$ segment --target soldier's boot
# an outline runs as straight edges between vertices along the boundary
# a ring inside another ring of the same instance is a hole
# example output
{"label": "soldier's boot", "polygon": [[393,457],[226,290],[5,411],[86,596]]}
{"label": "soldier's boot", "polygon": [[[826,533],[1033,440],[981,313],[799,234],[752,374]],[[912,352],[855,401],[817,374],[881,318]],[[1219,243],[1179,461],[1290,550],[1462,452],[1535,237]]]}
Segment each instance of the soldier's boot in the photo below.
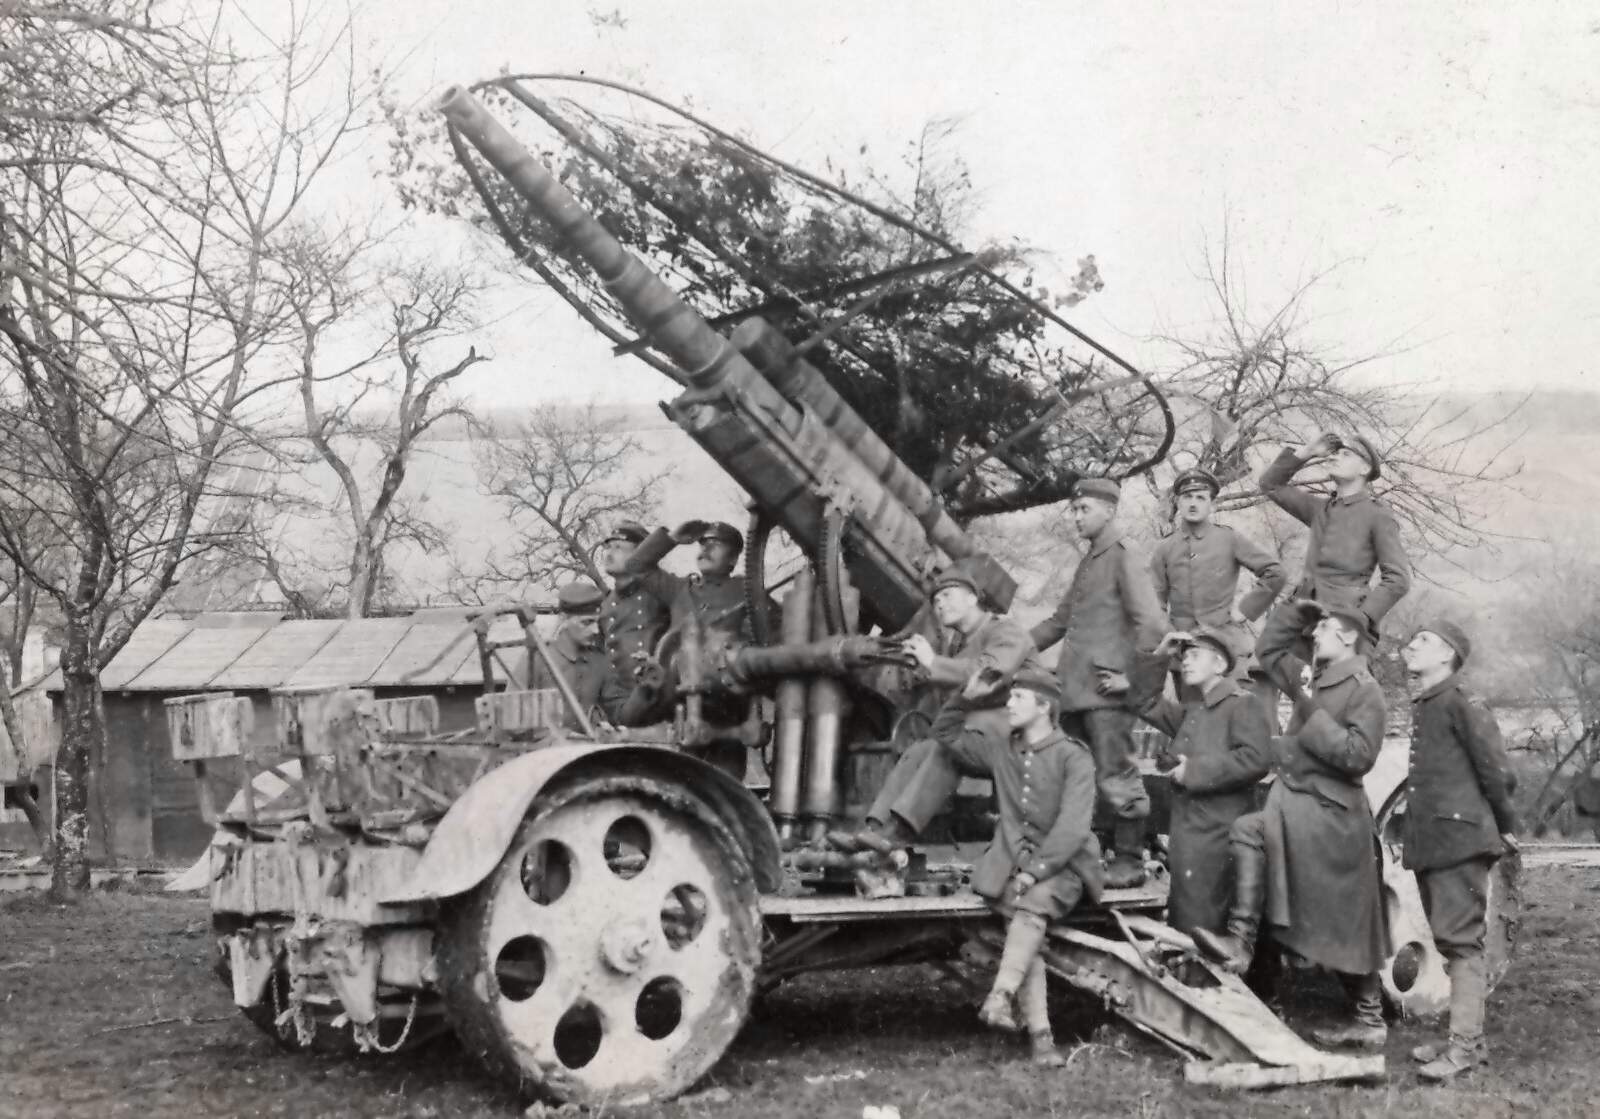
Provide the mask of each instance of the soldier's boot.
{"label": "soldier's boot", "polygon": [[1334,1027],[1312,1031],[1313,1042],[1325,1048],[1350,1048],[1373,1049],[1381,1048],[1387,1040],[1388,1030],[1383,1016],[1381,981],[1376,973],[1355,978],[1352,984],[1353,1012],[1350,1021]]}
{"label": "soldier's boot", "polygon": [[1249,969],[1254,956],[1260,920],[1265,907],[1266,855],[1262,849],[1234,843],[1231,847],[1235,874],[1232,902],[1227,919],[1225,932],[1220,934],[1206,929],[1194,929],[1190,936],[1205,955],[1233,974],[1242,975]]}
{"label": "soldier's boot", "polygon": [[1036,955],[1026,974],[1017,996],[1017,1001],[1029,1036],[1031,1059],[1035,1065],[1047,1068],[1058,1068],[1066,1065],[1066,1058],[1057,1050],[1048,1014],[1048,984],[1046,967],[1042,958]]}
{"label": "soldier's boot", "polygon": [[855,830],[835,829],[825,833],[825,841],[834,848],[851,853],[866,850],[871,850],[886,855],[897,849],[908,847],[916,836],[910,826],[898,816],[891,812],[887,821],[868,819],[861,828]]}
{"label": "soldier's boot", "polygon": [[1023,1028],[1016,1018],[1017,994],[1029,972],[1038,960],[1038,953],[1045,937],[1046,921],[1041,915],[1018,911],[1011,917],[995,980],[979,1012],[980,1021],[994,1028],[1015,1032]]}
{"label": "soldier's boot", "polygon": [[1105,887],[1115,889],[1127,889],[1139,886],[1145,881],[1147,874],[1143,853],[1145,825],[1145,819],[1119,819],[1115,823],[1113,831],[1113,856],[1106,862],[1104,883]]}
{"label": "soldier's boot", "polygon": [[1487,1045],[1483,1034],[1485,1005],[1488,987],[1486,966],[1481,954],[1449,960],[1448,967],[1452,982],[1449,1021],[1449,1041],[1432,1055],[1418,1072],[1421,1077],[1430,1082],[1446,1082],[1488,1063]]}

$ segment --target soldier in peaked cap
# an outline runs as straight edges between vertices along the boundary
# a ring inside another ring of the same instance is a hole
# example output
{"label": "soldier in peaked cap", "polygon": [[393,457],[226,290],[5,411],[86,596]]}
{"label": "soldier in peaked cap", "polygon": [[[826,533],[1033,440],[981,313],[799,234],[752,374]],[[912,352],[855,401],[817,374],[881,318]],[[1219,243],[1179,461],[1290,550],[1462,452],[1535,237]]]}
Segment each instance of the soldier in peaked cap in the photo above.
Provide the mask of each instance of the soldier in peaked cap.
{"label": "soldier in peaked cap", "polygon": [[[1202,627],[1223,633],[1233,645],[1240,668],[1255,640],[1246,626],[1264,614],[1287,582],[1283,567],[1275,553],[1255,543],[1231,527],[1212,521],[1213,505],[1221,487],[1217,478],[1207,470],[1195,468],[1180,472],[1171,489],[1176,511],[1176,528],[1153,549],[1151,573],[1158,600],[1166,607],[1173,629],[1187,633]],[[1235,602],[1241,571],[1254,573],[1256,584]],[[1180,690],[1180,698],[1189,698]]]}
{"label": "soldier in peaked cap", "polygon": [[639,672],[670,624],[672,605],[681,591],[681,578],[657,566],[675,544],[665,528],[649,532],[637,521],[625,520],[616,523],[602,543],[601,561],[604,572],[613,579],[613,587],[605,597],[600,614],[600,629],[610,666],[601,694],[601,704],[608,718],[618,725],[643,725],[661,720],[670,712],[663,709],[671,698],[645,694],[636,687]]}
{"label": "soldier in peaked cap", "polygon": [[[1373,445],[1360,435],[1341,437],[1325,432],[1298,450],[1286,447],[1260,476],[1261,493],[1310,529],[1303,577],[1294,596],[1323,604],[1357,608],[1365,618],[1369,635],[1375,642],[1383,616],[1410,590],[1410,564],[1402,544],[1397,521],[1388,507],[1374,498],[1369,485],[1381,475],[1381,459]],[[1310,463],[1322,464],[1335,489],[1333,497],[1321,497],[1292,482],[1294,474]]]}
{"label": "soldier in peaked cap", "polygon": [[1133,729],[1137,718],[1114,697],[1112,679],[1128,671],[1135,649],[1152,650],[1170,627],[1154,590],[1147,566],[1123,538],[1115,520],[1121,489],[1113,479],[1084,477],[1075,485],[1069,510],[1086,547],[1065,597],[1051,616],[1032,628],[1031,637],[1041,651],[1061,642],[1057,665],[1063,725],[1090,744],[1095,758],[1101,798],[1115,819],[1113,838],[1116,853],[1107,870],[1107,884],[1119,888],[1137,885],[1145,876],[1143,858],[1144,832],[1151,805],[1135,763]]}
{"label": "soldier in peaked cap", "polygon": [[1509,770],[1498,727],[1491,712],[1462,688],[1458,675],[1472,648],[1466,633],[1453,622],[1439,618],[1421,627],[1401,651],[1415,693],[1403,841],[1403,865],[1414,871],[1434,940],[1445,960],[1451,983],[1448,1042],[1418,1047],[1412,1055],[1424,1063],[1419,1075],[1435,1082],[1448,1081],[1487,1062],[1484,1022],[1488,979],[1484,953],[1489,872],[1498,857],[1518,849]]}
{"label": "soldier in peaked cap", "polygon": [[[1257,645],[1262,667],[1293,703],[1294,715],[1286,734],[1272,741],[1275,777],[1262,810],[1241,816],[1229,832],[1234,879],[1225,935],[1198,928],[1192,934],[1201,950],[1241,973],[1251,961],[1259,927],[1264,918],[1274,941],[1305,959],[1342,975],[1354,1006],[1351,1022],[1312,1034],[1320,1045],[1378,1047],[1387,1039],[1379,971],[1390,950],[1382,897],[1376,829],[1362,780],[1378,758],[1386,720],[1385,699],[1366,662],[1367,614],[1355,605],[1332,606],[1302,600],[1272,611]],[[1300,683],[1301,661],[1296,654],[1310,631],[1314,685],[1309,692]]]}
{"label": "soldier in peaked cap", "polygon": [[[585,579],[563,585],[558,591],[557,605],[561,621],[548,647],[556,668],[571,687],[584,714],[591,715],[598,710],[601,691],[607,675],[609,662],[599,636],[599,615],[604,596],[597,586]],[[536,658],[531,685],[535,689],[556,687],[549,667],[542,658]],[[568,710],[563,724],[575,730],[581,726],[575,712]]]}
{"label": "soldier in peaked cap", "polygon": [[[909,844],[946,805],[959,784],[960,772],[951,749],[979,750],[982,743],[1003,743],[1008,732],[1004,706],[1007,686],[1022,667],[1037,664],[1028,632],[1010,618],[993,614],[983,608],[976,578],[958,563],[937,575],[930,589],[930,605],[941,634],[937,646],[923,634],[914,634],[903,643],[925,678],[943,697],[928,737],[912,744],[896,763],[869,810],[865,828],[855,833],[830,832],[829,842],[846,850],[873,849],[886,854]],[[901,876],[867,874],[858,883],[867,896],[893,896],[905,890]]]}
{"label": "soldier in peaked cap", "polygon": [[[1223,927],[1231,891],[1229,835],[1236,820],[1254,809],[1256,787],[1271,769],[1273,729],[1265,706],[1232,679],[1236,653],[1233,638],[1221,629],[1205,628],[1167,634],[1153,653],[1137,655],[1127,705],[1172,740],[1158,765],[1168,772],[1174,788],[1170,827],[1168,923],[1182,932]],[[1163,696],[1163,683],[1173,657],[1178,661],[1188,698],[1181,704]]]}
{"label": "soldier in peaked cap", "polygon": [[754,634],[749,616],[746,578],[734,572],[744,547],[744,537],[734,526],[725,522],[709,522],[693,520],[679,526],[671,535],[676,544],[698,544],[697,571],[683,582],[682,592],[674,607],[674,624],[692,616],[697,621],[708,646],[728,647],[753,642]]}

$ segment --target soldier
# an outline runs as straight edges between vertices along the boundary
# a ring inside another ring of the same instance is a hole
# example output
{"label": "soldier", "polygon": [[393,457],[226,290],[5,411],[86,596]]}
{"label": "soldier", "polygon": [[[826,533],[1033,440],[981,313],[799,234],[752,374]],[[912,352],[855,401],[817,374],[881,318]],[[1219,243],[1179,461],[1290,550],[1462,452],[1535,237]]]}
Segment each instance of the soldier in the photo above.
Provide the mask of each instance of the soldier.
{"label": "soldier", "polygon": [[[1008,733],[1005,692],[1017,670],[1032,660],[1033,647],[1027,631],[1016,622],[983,609],[976,579],[958,564],[938,575],[930,592],[936,621],[952,633],[942,651],[936,652],[927,638],[917,633],[904,642],[931,684],[946,694],[928,738],[912,744],[898,760],[868,812],[865,829],[854,833],[829,832],[831,844],[846,850],[874,849],[886,855],[908,845],[944,807],[959,785],[960,774],[946,747],[957,745],[980,754],[984,744],[1004,744]],[[862,874],[857,881],[867,896],[896,896],[904,893],[905,881],[898,871]]]}
{"label": "soldier", "polygon": [[1057,668],[1064,728],[1089,742],[1094,753],[1101,799],[1115,818],[1113,837],[1115,854],[1107,869],[1106,884],[1117,889],[1138,885],[1145,878],[1142,850],[1150,802],[1134,760],[1133,729],[1137,718],[1114,698],[1114,679],[1127,671],[1135,648],[1152,650],[1169,627],[1150,580],[1148,568],[1122,538],[1115,519],[1121,490],[1115,480],[1085,477],[1075,485],[1070,511],[1087,549],[1074,574],[1070,588],[1053,615],[1033,628],[1030,635],[1040,651],[1062,642]]}
{"label": "soldier", "polygon": [[[1324,432],[1300,450],[1285,448],[1259,478],[1260,490],[1277,505],[1310,528],[1303,576],[1293,597],[1358,610],[1366,620],[1367,637],[1376,642],[1383,617],[1410,590],[1410,567],[1393,513],[1370,493],[1370,484],[1381,476],[1381,458],[1371,443],[1357,434],[1344,438]],[[1290,482],[1295,473],[1312,461],[1323,465],[1336,490],[1333,497],[1320,497]],[[1371,585],[1375,571],[1378,585]]]}
{"label": "soldier", "polygon": [[[1366,662],[1369,616],[1355,606],[1298,602],[1270,613],[1257,648],[1263,668],[1292,701],[1294,713],[1287,735],[1272,740],[1276,775],[1263,809],[1241,817],[1229,832],[1235,883],[1224,935],[1200,928],[1191,933],[1200,949],[1241,974],[1250,962],[1263,913],[1275,941],[1308,961],[1342,974],[1353,1000],[1353,1021],[1312,1035],[1323,1046],[1380,1047],[1387,1038],[1378,972],[1390,950],[1381,891],[1376,829],[1361,780],[1379,756],[1386,717],[1384,697]],[[1301,662],[1294,654],[1309,628],[1315,676],[1309,693],[1300,683]]]}
{"label": "soldier", "polygon": [[[555,665],[572,689],[584,714],[593,717],[599,706],[601,692],[608,670],[608,659],[599,638],[599,614],[604,595],[594,584],[585,579],[563,585],[558,592],[557,601],[561,621],[554,637],[547,646]],[[536,689],[556,687],[549,668],[540,657],[534,664],[531,687]],[[562,723],[567,727],[575,730],[581,726],[576,713],[568,709]]]}
{"label": "soldier", "polygon": [[701,548],[696,560],[698,571],[685,580],[683,593],[675,607],[675,622],[691,616],[697,620],[707,644],[723,647],[752,643],[754,636],[749,617],[745,577],[733,573],[744,546],[743,536],[733,525],[723,522],[688,521],[676,529],[672,537],[681,544],[696,540]]}
{"label": "soldier", "polygon": [[[1224,635],[1233,644],[1236,662],[1242,661],[1255,642],[1246,627],[1265,613],[1286,584],[1286,575],[1277,556],[1231,528],[1212,522],[1213,506],[1221,487],[1216,477],[1204,469],[1195,468],[1179,473],[1172,487],[1178,522],[1175,531],[1154,548],[1151,571],[1158,600],[1166,607],[1174,631],[1189,632],[1203,626]],[[1246,570],[1255,574],[1256,584],[1236,603],[1235,598],[1240,572]]]}
{"label": "soldier", "polygon": [[625,520],[618,523],[602,543],[602,567],[614,584],[601,607],[600,626],[610,666],[599,699],[608,719],[619,726],[644,725],[666,717],[661,705],[671,698],[638,686],[638,671],[652,654],[671,621],[671,607],[681,591],[681,578],[656,566],[676,543],[664,528],[649,534],[639,522]]}
{"label": "soldier", "polygon": [[[1168,772],[1174,788],[1170,822],[1168,923],[1183,933],[1223,927],[1230,895],[1229,838],[1233,823],[1254,808],[1255,788],[1270,770],[1272,729],[1266,708],[1230,678],[1235,668],[1236,648],[1233,636],[1219,629],[1204,628],[1191,632],[1170,632],[1153,653],[1139,657],[1128,706],[1172,740],[1157,765]],[[1190,698],[1181,705],[1161,695],[1169,658],[1179,655],[1183,682]]]}
{"label": "soldier", "polygon": [[1404,866],[1414,871],[1435,943],[1444,957],[1451,982],[1448,1043],[1419,1046],[1412,1055],[1424,1063],[1419,1075],[1430,1081],[1445,1082],[1488,1062],[1483,1029],[1488,980],[1484,956],[1488,878],[1493,863],[1504,853],[1517,851],[1515,814],[1510,799],[1511,782],[1500,733],[1491,712],[1463,691],[1457,675],[1472,651],[1466,633],[1448,620],[1435,620],[1419,630],[1401,652],[1414,690],[1410,767],[1402,837]]}
{"label": "soldier", "polygon": [[[1095,768],[1087,746],[1060,731],[1055,707],[1059,686],[1053,675],[1036,665],[1018,671],[1005,704],[1009,738],[966,738],[946,747],[962,770],[992,776],[1000,812],[995,835],[973,871],[973,887],[1009,923],[994,983],[980,1010],[980,1020],[994,1028],[1028,1031],[1034,1061],[1045,1067],[1060,1067],[1066,1062],[1056,1049],[1047,1011],[1047,976],[1040,952],[1048,922],[1065,918],[1083,897],[1096,902],[1103,886],[1100,852],[1091,828],[1096,793]],[[1023,1022],[1015,1017],[1019,1002]]]}

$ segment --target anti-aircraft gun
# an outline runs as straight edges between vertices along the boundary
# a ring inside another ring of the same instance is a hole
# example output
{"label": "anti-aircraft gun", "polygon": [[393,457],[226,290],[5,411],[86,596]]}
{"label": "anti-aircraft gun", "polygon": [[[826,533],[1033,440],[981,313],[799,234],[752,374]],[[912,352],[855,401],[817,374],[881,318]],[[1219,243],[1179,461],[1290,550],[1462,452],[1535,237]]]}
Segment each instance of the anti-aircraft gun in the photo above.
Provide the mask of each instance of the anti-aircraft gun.
{"label": "anti-aircraft gun", "polygon": [[[784,593],[781,622],[766,642],[706,659],[690,625],[661,679],[674,690],[670,724],[612,730],[573,710],[582,734],[559,729],[577,700],[549,656],[534,613],[512,610],[514,635],[492,611],[473,620],[484,686],[476,732],[443,736],[427,700],[382,700],[348,687],[279,695],[273,740],[251,734],[248,704],[215,695],[169,701],[174,754],[195,764],[204,809],[219,828],[206,865],[222,968],[245,1015],[295,1049],[337,1042],[387,1052],[448,1027],[500,1074],[561,1100],[616,1103],[675,1095],[708,1071],[740,1031],[757,993],[804,971],[929,961],[965,982],[994,965],[1000,940],[983,903],[964,886],[958,858],[923,868],[911,897],[870,901],[833,887],[850,858],[816,844],[819,833],[872,791],[886,756],[868,749],[914,713],[893,637],[921,624],[930,574],[952,560],[968,565],[997,609],[1009,607],[1015,583],[785,337],[753,318],[724,338],[622,245],[463,88],[441,102],[454,133],[502,176],[576,259],[594,271],[686,387],[666,412],[744,488],[767,527],[781,526],[806,558]],[[1148,888],[1117,892],[1051,933],[1044,955],[1052,975],[1190,1057],[1188,1076],[1208,1083],[1256,1085],[1374,1076],[1383,1059],[1327,1055],[1302,1042],[1237,979],[1211,965],[1159,918],[1166,894],[1159,879]],[[1385,885],[1403,946],[1384,979],[1401,1006],[1438,1005],[1442,971],[1407,876],[1392,866]],[[771,781],[765,797],[696,755],[714,741],[762,745],[771,736]],[[546,661],[558,687],[530,693],[495,675],[496,656],[510,644]],[[206,769],[234,757],[245,773],[239,794],[217,810]],[[1392,771],[1370,790],[1386,828],[1403,808]],[[709,716],[716,696],[750,700],[737,722]],[[1502,962],[1511,926],[1494,922]],[[1501,917],[1516,910],[1497,883]]]}

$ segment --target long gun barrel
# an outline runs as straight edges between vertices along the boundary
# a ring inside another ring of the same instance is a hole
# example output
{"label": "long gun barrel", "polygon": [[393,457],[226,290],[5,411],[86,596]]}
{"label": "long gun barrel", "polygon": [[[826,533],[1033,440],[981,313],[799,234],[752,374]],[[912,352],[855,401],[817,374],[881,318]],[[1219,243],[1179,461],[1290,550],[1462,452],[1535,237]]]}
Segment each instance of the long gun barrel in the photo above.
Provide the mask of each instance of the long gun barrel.
{"label": "long gun barrel", "polygon": [[813,556],[820,554],[832,510],[847,512],[845,558],[851,581],[871,615],[890,628],[906,625],[925,601],[927,574],[948,560],[963,559],[972,569],[989,600],[1008,609],[1016,584],[944,511],[932,493],[832,390],[819,371],[795,354],[775,331],[746,330],[735,347],[617,240],[463,87],[452,87],[439,104],[450,123],[554,231],[569,254],[590,266],[643,335],[682,372],[689,389],[667,406],[668,414]]}

